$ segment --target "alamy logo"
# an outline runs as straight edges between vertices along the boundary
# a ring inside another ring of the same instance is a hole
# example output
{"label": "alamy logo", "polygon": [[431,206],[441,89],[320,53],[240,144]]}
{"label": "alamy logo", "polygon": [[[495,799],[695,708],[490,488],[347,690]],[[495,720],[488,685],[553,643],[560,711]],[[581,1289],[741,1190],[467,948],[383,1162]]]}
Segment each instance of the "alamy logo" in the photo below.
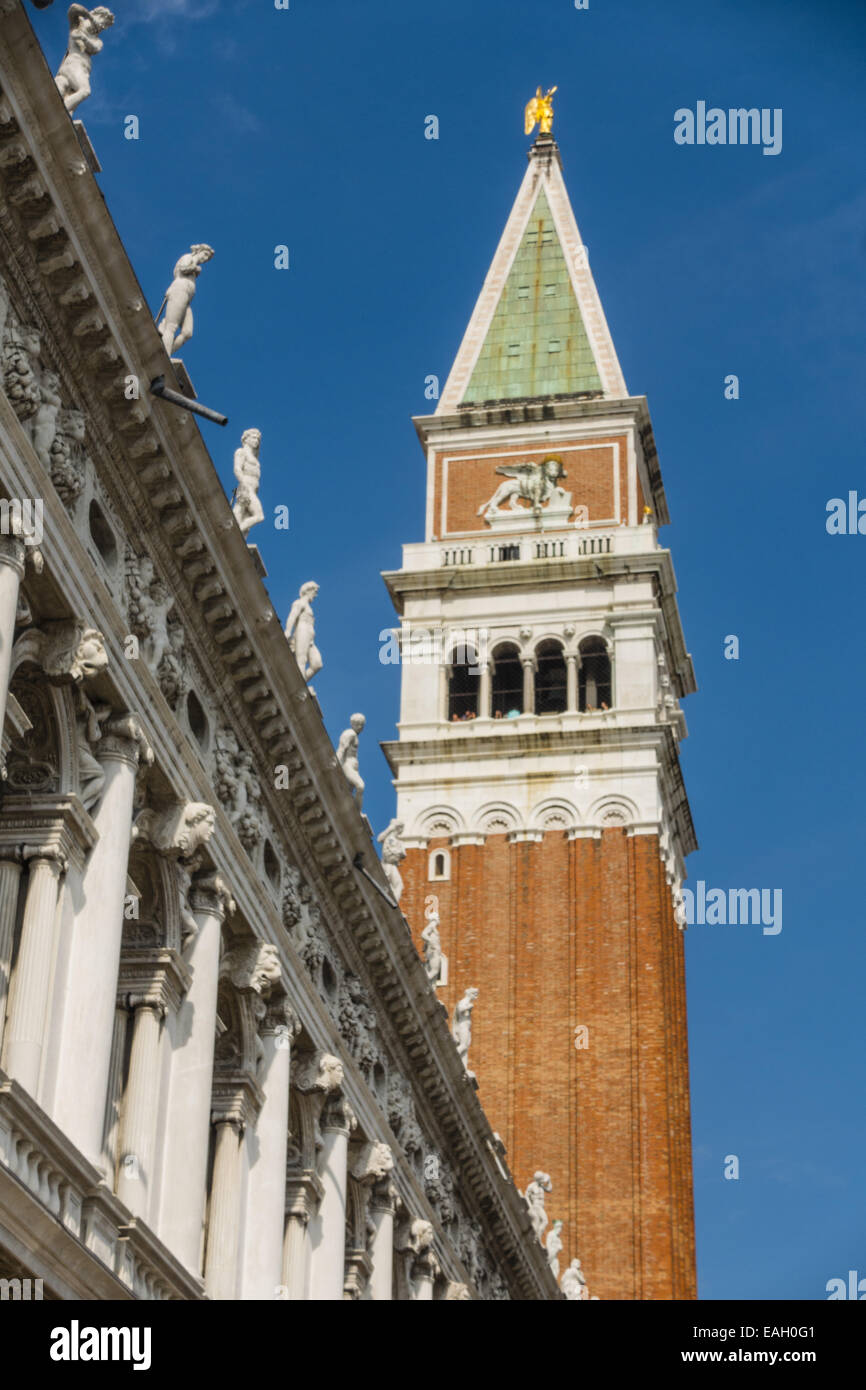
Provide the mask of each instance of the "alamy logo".
{"label": "alamy logo", "polygon": [[439,628],[413,627],[407,620],[400,629],[383,629],[379,635],[379,661],[384,664],[423,665],[450,665],[467,666],[470,675],[479,675],[482,667],[489,661],[489,630],[481,628]]}
{"label": "alamy logo", "polygon": [[19,537],[26,545],[39,546],[43,538],[43,499],[0,499],[0,534]]}
{"label": "alamy logo", "polygon": [[847,1284],[843,1278],[836,1277],[829,1280],[825,1286],[828,1296],[828,1301],[839,1300],[866,1300],[866,1278],[860,1278],[857,1270],[849,1270]]}
{"label": "alamy logo", "polygon": [[679,145],[731,145],[762,144],[764,155],[778,155],[782,149],[782,108],[707,108],[706,101],[696,102],[696,111],[680,107],[674,114],[675,125],[674,140]]}
{"label": "alamy logo", "polygon": [[681,889],[675,908],[674,916],[679,925],[762,925],[764,935],[775,935],[782,931],[782,889],[733,889],[708,888],[704,880],[697,880],[695,893],[685,888]]}
{"label": "alamy logo", "polygon": [[43,1301],[43,1282],[41,1278],[33,1280],[29,1278],[22,1279],[18,1278],[8,1279],[0,1279],[0,1301]]}
{"label": "alamy logo", "polygon": [[72,1320],[70,1327],[55,1327],[51,1332],[50,1359],[57,1361],[124,1361],[133,1363],[133,1370],[148,1370],[151,1365],[151,1329],[147,1327],[104,1327],[80,1326],[78,1320]]}

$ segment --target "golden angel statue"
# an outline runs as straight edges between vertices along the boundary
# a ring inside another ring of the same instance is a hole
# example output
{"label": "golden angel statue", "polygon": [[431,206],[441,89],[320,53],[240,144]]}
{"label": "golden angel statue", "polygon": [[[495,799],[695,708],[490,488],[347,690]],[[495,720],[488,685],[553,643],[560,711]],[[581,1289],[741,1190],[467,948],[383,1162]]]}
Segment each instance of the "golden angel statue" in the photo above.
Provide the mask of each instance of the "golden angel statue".
{"label": "golden angel statue", "polygon": [[540,134],[550,134],[552,130],[553,118],[553,95],[559,89],[555,86],[543,94],[540,85],[534,97],[527,103],[525,110],[525,134],[530,134],[537,122]]}

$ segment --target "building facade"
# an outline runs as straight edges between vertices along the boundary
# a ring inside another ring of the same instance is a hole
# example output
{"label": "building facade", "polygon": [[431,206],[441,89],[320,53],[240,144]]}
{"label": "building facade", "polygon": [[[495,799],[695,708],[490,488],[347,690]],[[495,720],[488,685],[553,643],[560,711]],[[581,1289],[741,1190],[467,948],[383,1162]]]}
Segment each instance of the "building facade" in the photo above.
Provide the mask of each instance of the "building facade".
{"label": "building facade", "polygon": [[646,400],[629,396],[563,180],[559,150],[550,132],[531,146],[528,168],[435,414],[414,421],[428,463],[425,540],[404,546],[402,569],[384,576],[401,620],[402,698],[398,741],[387,744],[408,851],[406,900],[413,925],[435,915],[444,959],[438,988],[450,1008],[468,987],[478,988],[471,1059],[485,1109],[505,1141],[518,1181],[550,1176],[549,1212],[563,1221],[565,1260],[580,1256],[592,1290],[602,1298],[679,1299],[696,1297],[683,939],[677,897],[695,839],[677,752],[686,729],[679,701],[696,687],[678,615],[673,565],[657,529],[669,519]]}
{"label": "building facade", "polygon": [[183,392],[183,377],[169,359],[98,187],[87,134],[69,118],[19,0],[1,0],[0,49],[0,699],[4,771],[0,814],[0,1279],[39,1279],[46,1299],[539,1300],[561,1296],[400,912],[390,904],[375,847],[192,417],[149,392],[156,378]]}

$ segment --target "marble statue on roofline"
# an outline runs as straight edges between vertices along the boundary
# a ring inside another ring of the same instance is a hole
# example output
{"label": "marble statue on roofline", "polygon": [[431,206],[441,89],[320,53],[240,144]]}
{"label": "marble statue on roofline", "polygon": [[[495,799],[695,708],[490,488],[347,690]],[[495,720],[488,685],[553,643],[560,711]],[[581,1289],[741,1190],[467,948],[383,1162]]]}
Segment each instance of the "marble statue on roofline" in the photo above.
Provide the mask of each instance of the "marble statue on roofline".
{"label": "marble statue on roofline", "polygon": [[472,1012],[479,993],[478,987],[469,987],[463,996],[455,1006],[452,1023],[452,1037],[457,1047],[458,1054],[469,1077],[474,1077],[468,1066],[468,1055],[472,1034]]}
{"label": "marble statue on roofline", "polygon": [[581,1267],[581,1261],[575,1257],[564,1272],[560,1281],[560,1286],[568,1301],[586,1301],[589,1297],[587,1283]]}
{"label": "marble statue on roofline", "polygon": [[399,903],[404,887],[402,876],[398,866],[406,856],[406,850],[402,840],[403,822],[395,818],[378,837],[378,841],[382,846],[382,866],[393,895],[395,902]]}
{"label": "marble statue on roofline", "polygon": [[56,75],[55,82],[70,116],[91,93],[91,84],[90,80],[93,55],[101,51],[104,44],[99,34],[114,23],[114,14],[104,6],[99,6],[90,11],[83,5],[73,3],[68,10],[69,36],[67,50]]}
{"label": "marble statue on roofline", "polygon": [[164,317],[157,328],[169,357],[192,338],[194,325],[191,304],[196,292],[196,282],[203,265],[215,255],[213,249],[206,244],[195,244],[175,264],[172,283],[167,290],[163,304]]}
{"label": "marble statue on roofline", "polygon": [[261,431],[256,428],[244,430],[240,446],[234,453],[234,475],[237,482],[233,514],[245,539],[253,526],[264,520],[264,513],[258,494],[261,476],[259,453],[262,438]]}
{"label": "marble statue on roofline", "polygon": [[298,597],[293,603],[288,616],[284,633],[294,654],[304,680],[308,683],[323,666],[322,657],[315,643],[315,627],[312,603],[319,591],[319,585],[313,581],[309,581],[301,586]]}
{"label": "marble statue on roofline", "polygon": [[548,1264],[555,1280],[559,1280],[559,1255],[563,1247],[561,1232],[563,1225],[562,1219],[554,1220],[545,1240]]}
{"label": "marble statue on roofline", "polygon": [[337,750],[337,759],[347,780],[352,787],[358,812],[362,810],[365,784],[359,773],[359,737],[365,726],[366,720],[363,714],[357,713],[350,716],[350,727],[341,734]]}
{"label": "marble statue on roofline", "polygon": [[436,911],[429,914],[425,912],[425,924],[421,933],[421,938],[424,944],[424,961],[427,978],[434,987],[441,983],[443,960],[440,932],[440,918]]}
{"label": "marble statue on roofline", "polygon": [[539,1241],[543,1241],[544,1230],[548,1223],[548,1218],[545,1207],[545,1196],[553,1190],[550,1175],[541,1170],[537,1170],[523,1195],[529,1209],[530,1220],[534,1231]]}

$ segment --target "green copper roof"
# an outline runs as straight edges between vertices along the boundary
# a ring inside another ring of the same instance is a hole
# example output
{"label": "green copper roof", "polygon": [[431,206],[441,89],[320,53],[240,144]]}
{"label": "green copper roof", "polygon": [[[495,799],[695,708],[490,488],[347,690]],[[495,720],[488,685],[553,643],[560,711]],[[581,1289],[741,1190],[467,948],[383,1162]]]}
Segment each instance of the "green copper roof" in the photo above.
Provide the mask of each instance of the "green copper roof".
{"label": "green copper roof", "polygon": [[548,396],[600,390],[602,386],[547,199],[541,189],[463,399],[463,403]]}

